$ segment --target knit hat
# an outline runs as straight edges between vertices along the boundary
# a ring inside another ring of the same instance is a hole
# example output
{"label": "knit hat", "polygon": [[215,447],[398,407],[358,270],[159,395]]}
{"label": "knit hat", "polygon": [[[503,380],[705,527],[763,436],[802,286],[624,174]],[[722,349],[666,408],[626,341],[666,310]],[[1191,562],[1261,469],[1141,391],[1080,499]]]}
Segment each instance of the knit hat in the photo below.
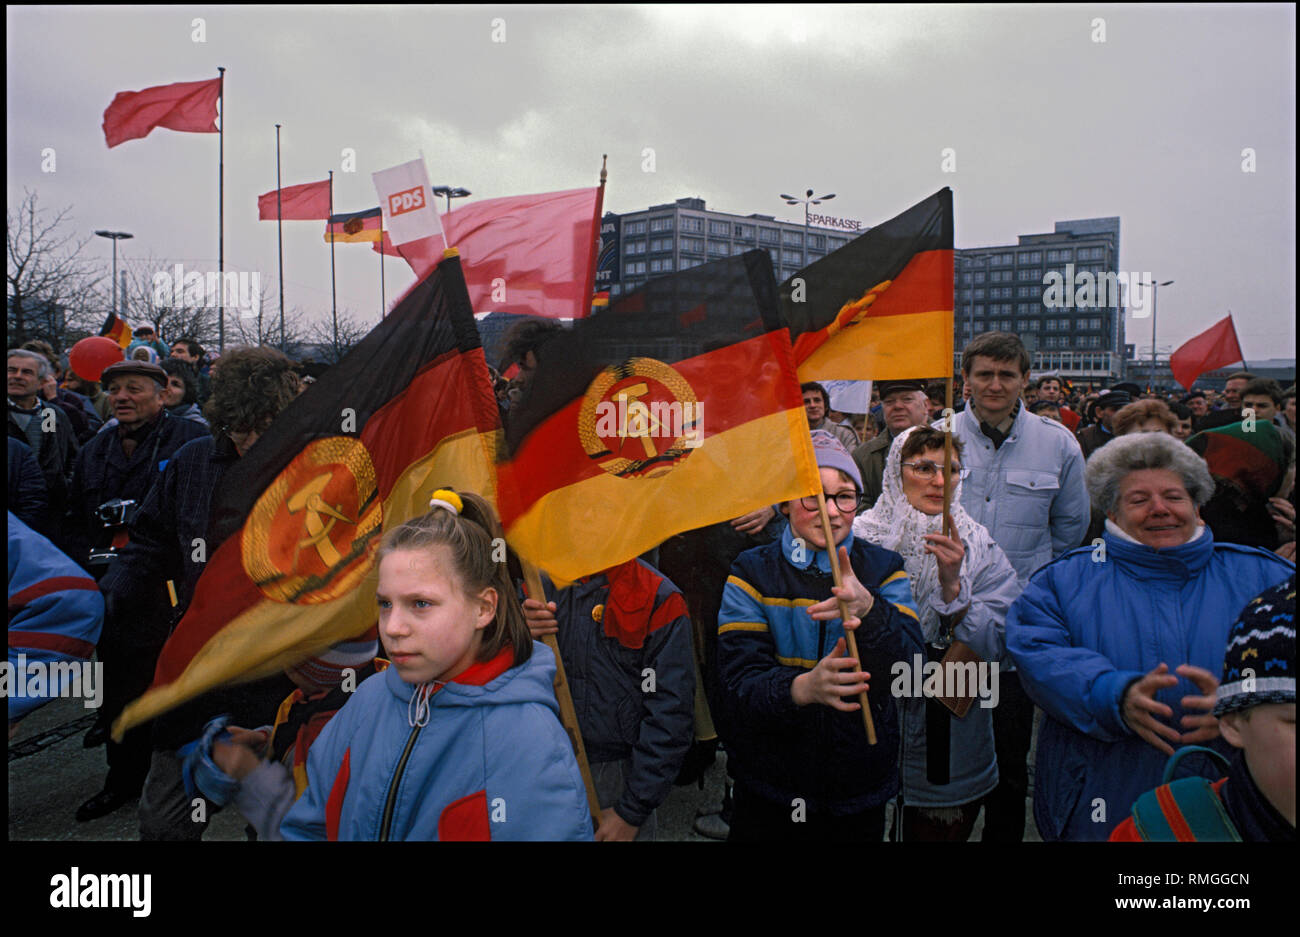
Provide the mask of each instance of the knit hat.
{"label": "knit hat", "polygon": [[841,470],[856,484],[859,494],[864,489],[860,470],[847,450],[834,435],[824,430],[815,430],[811,434],[815,457],[819,468],[832,468]]}
{"label": "knit hat", "polygon": [[1288,580],[1260,594],[1247,605],[1231,628],[1225,654],[1222,679],[1216,693],[1217,702],[1213,712],[1216,717],[1268,703],[1294,703],[1296,698],[1295,577],[1293,573]]}

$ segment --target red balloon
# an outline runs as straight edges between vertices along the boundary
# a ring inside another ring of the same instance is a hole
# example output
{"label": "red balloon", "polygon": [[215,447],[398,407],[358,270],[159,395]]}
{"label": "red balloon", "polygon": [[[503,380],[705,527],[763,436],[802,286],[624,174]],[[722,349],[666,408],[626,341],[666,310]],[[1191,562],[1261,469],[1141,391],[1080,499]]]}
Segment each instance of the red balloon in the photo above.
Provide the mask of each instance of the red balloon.
{"label": "red balloon", "polygon": [[113,363],[124,360],[124,352],[120,345],[114,340],[105,336],[91,336],[78,341],[69,352],[69,364],[74,373],[85,381],[98,381],[105,367]]}

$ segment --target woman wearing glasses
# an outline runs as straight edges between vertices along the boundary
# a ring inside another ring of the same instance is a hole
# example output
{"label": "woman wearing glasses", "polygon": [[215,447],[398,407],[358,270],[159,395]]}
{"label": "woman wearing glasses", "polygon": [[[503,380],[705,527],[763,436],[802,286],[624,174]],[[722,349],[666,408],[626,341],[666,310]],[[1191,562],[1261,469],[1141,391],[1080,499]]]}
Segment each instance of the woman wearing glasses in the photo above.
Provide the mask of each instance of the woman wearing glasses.
{"label": "woman wearing glasses", "polygon": [[[848,452],[830,433],[814,431],[812,439],[842,574],[842,585],[834,588],[816,496],[796,499],[781,506],[790,523],[778,541],[743,552],[732,565],[718,618],[718,662],[727,746],[730,772],[736,779],[730,841],[879,841],[883,834],[885,805],[898,791],[898,713],[890,691],[890,668],[923,652],[918,619],[902,557],[852,534],[852,521],[861,500],[861,474]],[[879,744],[869,746],[857,697],[866,690]],[[860,661],[846,656],[845,629],[856,631]],[[841,622],[837,599],[845,600],[849,617]]]}
{"label": "woman wearing glasses", "polygon": [[936,698],[913,695],[920,681],[900,680],[897,685],[907,692],[901,702],[903,749],[901,760],[903,797],[902,837],[903,841],[964,841],[969,837],[984,798],[998,783],[991,705],[996,703],[996,673],[990,666],[1005,654],[1004,619],[1018,592],[1014,568],[987,530],[961,508],[961,443],[954,438],[953,479],[950,501],[952,536],[942,534],[944,433],[927,426],[910,428],[894,439],[885,462],[882,495],[871,510],[858,517],[853,526],[854,534],[901,554],[910,582],[928,652],[920,661],[941,661],[955,640],[974,650],[985,663],[986,692],[959,719]]}

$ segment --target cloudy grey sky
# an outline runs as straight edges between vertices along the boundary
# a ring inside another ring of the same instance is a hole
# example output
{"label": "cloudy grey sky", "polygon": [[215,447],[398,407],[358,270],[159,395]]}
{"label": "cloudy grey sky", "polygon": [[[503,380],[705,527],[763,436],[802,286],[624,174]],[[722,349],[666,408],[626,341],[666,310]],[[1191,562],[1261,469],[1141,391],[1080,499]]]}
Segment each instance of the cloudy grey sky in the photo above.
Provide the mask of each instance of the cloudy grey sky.
{"label": "cloudy grey sky", "polygon": [[[832,213],[877,224],[947,184],[954,189],[957,247],[1013,243],[1019,234],[1050,231],[1055,220],[1120,215],[1122,268],[1177,281],[1159,297],[1160,345],[1175,345],[1233,310],[1247,358],[1293,357],[1295,338],[1295,7],[1232,4],[1223,6],[913,7],[658,6],[654,7],[7,7],[7,195],[11,206],[33,187],[46,207],[72,205],[78,226],[133,231],[121,254],[216,267],[216,136],[158,131],[109,151],[101,130],[102,114],[115,92],[226,74],[226,269],[258,270],[271,282],[277,269],[275,225],[257,221],[256,196],[275,186],[274,123],[281,122],[284,184],[320,180],[353,147],[357,171],[336,174],[335,210],[362,210],[378,204],[370,173],[424,153],[432,182],[469,187],[477,199],[594,185],[603,153],[609,153],[608,210],[629,211],[687,196],[704,197],[710,208],[802,220],[776,194],[809,187],[838,194]],[[318,221],[285,223],[286,303],[329,315],[329,258]],[[377,321],[379,259],[364,245],[338,245],[339,306]],[[413,280],[404,262],[387,260],[389,300]],[[1129,340],[1149,345],[1149,320],[1129,321]],[[51,146],[57,153],[57,172],[41,172],[41,151]],[[97,238],[88,249],[109,264],[109,242]],[[944,148],[955,150],[956,172],[941,171]],[[206,42],[193,42],[194,19],[203,19]],[[1254,151],[1255,172],[1242,172],[1245,149]],[[642,171],[646,147],[654,149],[654,172]],[[493,42],[495,19],[504,20],[504,42]]]}

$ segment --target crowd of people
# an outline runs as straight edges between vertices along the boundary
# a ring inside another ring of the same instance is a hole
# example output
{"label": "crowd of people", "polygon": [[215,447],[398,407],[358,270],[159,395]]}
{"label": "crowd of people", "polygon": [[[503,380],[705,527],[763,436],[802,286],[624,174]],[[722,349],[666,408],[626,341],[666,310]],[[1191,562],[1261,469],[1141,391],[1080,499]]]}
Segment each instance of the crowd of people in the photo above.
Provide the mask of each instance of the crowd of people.
{"label": "crowd of people", "polygon": [[[491,504],[471,491],[436,490],[427,513],[386,532],[378,552],[376,626],[274,676],[206,693],[113,741],[108,727],[148,685],[165,640],[188,606],[214,543],[201,552],[213,490],[304,386],[303,368],[269,347],[232,348],[214,360],[188,338],[166,345],[144,326],[121,360],[87,383],[40,341],[9,350],[10,660],[102,661],[108,691],[85,745],[107,747],[105,787],[76,811],[90,822],[138,799],[142,839],[201,840],[193,799],[240,810],[256,838],[650,840],[673,785],[699,781],[721,747],[727,756],[724,798],[695,821],[701,835],[738,841],[967,841],[983,813],[982,841],[1022,841],[1036,723],[1033,818],[1043,840],[1234,838],[1295,841],[1294,714],[1295,392],[1245,372],[1230,375],[1223,393],[1157,394],[1128,383],[1086,393],[1053,374],[1030,380],[1030,356],[1014,334],[979,334],[962,352],[960,401],[947,413],[944,384],[925,379],[876,381],[869,413],[837,413],[821,384],[801,387],[823,491],[672,537],[646,555],[533,596],[514,557],[496,554],[502,531]],[[528,321],[513,329],[494,381],[503,422],[524,394],[557,323]],[[562,666],[591,770],[584,777],[551,688]],[[1170,821],[1171,808],[1212,797],[1228,822],[1213,832]],[[1218,433],[1249,445],[1249,471],[1228,471],[1207,439]],[[1202,756],[1200,788],[1165,778],[1167,761]],[[10,737],[41,699],[9,696]]]}

